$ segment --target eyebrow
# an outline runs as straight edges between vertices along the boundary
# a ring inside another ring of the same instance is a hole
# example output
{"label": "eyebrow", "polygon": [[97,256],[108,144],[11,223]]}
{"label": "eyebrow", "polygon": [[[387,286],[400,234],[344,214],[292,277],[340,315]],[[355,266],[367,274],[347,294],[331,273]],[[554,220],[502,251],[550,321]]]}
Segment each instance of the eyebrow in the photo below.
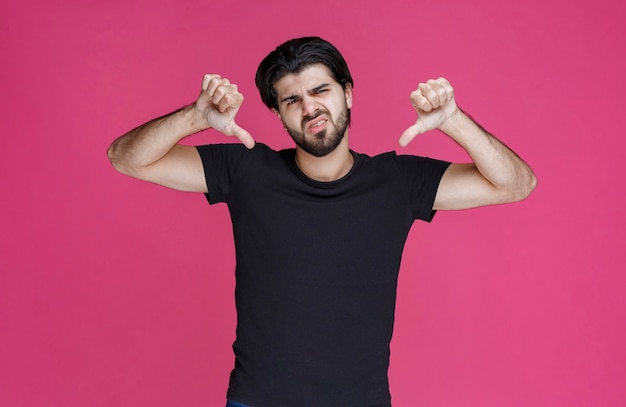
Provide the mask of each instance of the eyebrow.
{"label": "eyebrow", "polygon": [[327,83],[323,83],[318,86],[314,88],[309,91],[311,93],[316,93],[325,88],[331,85]]}
{"label": "eyebrow", "polygon": [[[330,86],[330,84],[328,83],[323,83],[309,90],[308,93],[316,93],[325,88]],[[296,100],[301,96],[295,95],[290,95],[280,100],[280,103],[282,103],[290,101]]]}
{"label": "eyebrow", "polygon": [[291,96],[286,97],[282,99],[281,99],[280,103],[288,102],[289,101],[296,100],[300,97],[299,96],[293,95]]}

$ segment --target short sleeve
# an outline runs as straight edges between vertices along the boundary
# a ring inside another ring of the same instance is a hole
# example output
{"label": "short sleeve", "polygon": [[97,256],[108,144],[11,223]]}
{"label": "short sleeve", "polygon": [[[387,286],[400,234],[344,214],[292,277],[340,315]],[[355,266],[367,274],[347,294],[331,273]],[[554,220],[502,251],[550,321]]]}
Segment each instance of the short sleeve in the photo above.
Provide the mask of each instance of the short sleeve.
{"label": "short sleeve", "polygon": [[200,155],[203,165],[208,192],[206,196],[210,204],[225,202],[228,198],[229,191],[232,183],[235,178],[238,168],[245,155],[247,149],[242,144],[215,144],[209,145],[195,146]]}
{"label": "short sleeve", "polygon": [[407,184],[410,202],[414,218],[430,222],[433,218],[436,212],[433,208],[436,195],[441,179],[450,164],[450,162],[423,157],[405,155],[401,155],[396,157],[402,175],[405,179]]}

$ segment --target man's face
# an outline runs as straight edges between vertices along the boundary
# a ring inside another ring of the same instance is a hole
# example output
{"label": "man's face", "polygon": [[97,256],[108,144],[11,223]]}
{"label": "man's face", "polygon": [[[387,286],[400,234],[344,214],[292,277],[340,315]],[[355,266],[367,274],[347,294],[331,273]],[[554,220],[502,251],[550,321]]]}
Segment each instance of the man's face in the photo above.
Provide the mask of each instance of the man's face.
{"label": "man's face", "polygon": [[349,110],[352,105],[352,89],[349,83],[344,90],[334,79],[326,66],[322,64],[316,64],[308,67],[298,74],[288,74],[273,84],[277,94],[278,108],[275,112],[279,117],[296,144],[305,151],[317,157],[322,157],[333,151],[341,142],[346,132],[349,121]]}

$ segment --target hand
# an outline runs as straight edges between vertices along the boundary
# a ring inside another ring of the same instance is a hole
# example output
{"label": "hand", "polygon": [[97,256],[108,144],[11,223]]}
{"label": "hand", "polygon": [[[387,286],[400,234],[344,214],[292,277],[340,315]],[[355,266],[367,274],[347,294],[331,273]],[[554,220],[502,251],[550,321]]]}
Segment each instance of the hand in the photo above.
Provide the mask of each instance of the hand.
{"label": "hand", "polygon": [[250,134],[236,124],[234,119],[244,99],[242,94],[238,92],[237,86],[233,84],[227,79],[215,74],[208,74],[204,76],[202,84],[202,90],[195,104],[196,109],[207,121],[210,126],[215,129],[228,136],[235,136],[249,149],[254,148],[255,142]]}
{"label": "hand", "polygon": [[429,80],[425,83],[420,83],[415,91],[411,93],[410,98],[413,105],[417,112],[418,116],[416,123],[412,126],[405,130],[399,140],[399,144],[403,147],[407,145],[418,135],[430,130],[441,127],[445,122],[460,111],[454,99],[454,91],[450,83],[444,78],[440,78],[436,80]]}

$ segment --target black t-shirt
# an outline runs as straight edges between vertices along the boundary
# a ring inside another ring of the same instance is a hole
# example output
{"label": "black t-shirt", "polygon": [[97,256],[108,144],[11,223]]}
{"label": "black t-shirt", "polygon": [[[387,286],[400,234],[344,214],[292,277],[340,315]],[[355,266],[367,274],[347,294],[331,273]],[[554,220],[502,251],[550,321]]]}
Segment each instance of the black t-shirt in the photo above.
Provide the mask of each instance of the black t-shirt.
{"label": "black t-shirt", "polygon": [[426,158],[388,153],[372,157],[352,152],[355,162],[350,172],[335,182],[320,182],[310,179],[300,171],[295,162],[295,150],[274,151],[260,143],[249,151],[241,145],[222,144],[197,147],[204,166],[210,203],[226,202],[232,219],[236,252],[236,305],[238,314],[237,337],[233,346],[236,358],[227,397],[254,407],[390,407],[388,379],[389,347],[393,327],[398,270],[406,237],[415,218],[430,221],[434,215],[433,204],[439,182],[449,163]]}

